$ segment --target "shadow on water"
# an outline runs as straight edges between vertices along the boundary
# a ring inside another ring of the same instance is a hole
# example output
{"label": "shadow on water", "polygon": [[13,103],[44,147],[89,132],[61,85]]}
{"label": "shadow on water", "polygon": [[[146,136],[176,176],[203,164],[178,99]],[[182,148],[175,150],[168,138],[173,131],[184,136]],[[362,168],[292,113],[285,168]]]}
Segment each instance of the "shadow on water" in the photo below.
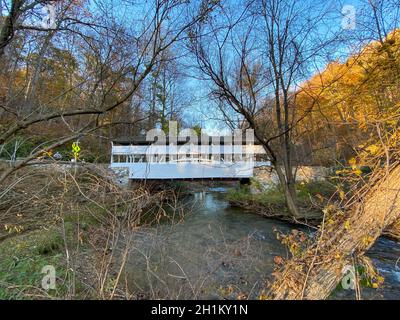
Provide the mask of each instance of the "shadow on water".
{"label": "shadow on water", "polygon": [[[146,298],[191,299],[236,299],[242,295],[252,299],[257,298],[273,272],[275,256],[289,257],[287,250],[277,239],[275,230],[286,233],[295,227],[283,222],[267,219],[247,213],[238,208],[232,208],[224,198],[225,188],[214,188],[204,192],[195,193],[189,201],[191,212],[187,214],[183,222],[174,224],[162,224],[135,232],[126,269],[129,289],[142,291]],[[384,287],[380,289],[363,289],[363,299],[383,298],[400,298],[400,268],[395,267],[400,254],[400,245],[385,239],[380,239],[368,254],[386,279]],[[333,292],[332,299],[354,299],[354,292],[341,290]]]}

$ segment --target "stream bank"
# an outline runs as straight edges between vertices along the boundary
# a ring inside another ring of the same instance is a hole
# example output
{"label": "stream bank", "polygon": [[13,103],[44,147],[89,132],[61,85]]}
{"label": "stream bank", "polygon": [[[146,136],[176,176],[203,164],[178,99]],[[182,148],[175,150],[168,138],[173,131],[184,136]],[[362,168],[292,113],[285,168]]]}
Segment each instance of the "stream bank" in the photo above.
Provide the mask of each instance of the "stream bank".
{"label": "stream bank", "polygon": [[[193,194],[187,201],[192,209],[181,222],[173,224],[161,224],[135,233],[127,267],[128,282],[132,290],[138,290],[144,293],[145,298],[195,299],[256,299],[263,298],[263,291],[274,270],[276,257],[289,258],[290,254],[276,237],[276,232],[287,233],[300,227],[280,221],[246,213],[241,209],[230,206],[226,198],[227,188],[210,188],[205,191]],[[400,255],[400,245],[387,239],[380,239],[367,254],[385,279],[384,285],[379,289],[364,288],[362,294],[363,299],[400,299],[400,270],[396,263]],[[331,294],[331,299],[355,299],[354,290],[337,290]],[[310,233],[311,229],[302,226],[301,230]]]}

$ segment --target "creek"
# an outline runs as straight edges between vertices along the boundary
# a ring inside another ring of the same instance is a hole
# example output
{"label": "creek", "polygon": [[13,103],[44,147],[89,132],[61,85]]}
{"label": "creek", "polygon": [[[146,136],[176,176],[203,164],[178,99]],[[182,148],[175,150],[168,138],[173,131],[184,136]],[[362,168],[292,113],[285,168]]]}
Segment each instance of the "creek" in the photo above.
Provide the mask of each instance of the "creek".
{"label": "creek", "polygon": [[[287,223],[261,217],[238,208],[231,207],[225,199],[226,188],[209,188],[205,191],[197,192],[186,199],[186,213],[179,223],[163,223],[135,231],[132,242],[126,270],[129,289],[142,292],[145,298],[170,299],[236,299],[241,296],[256,300],[273,273],[275,256],[290,257],[288,250],[277,240],[276,231],[287,233],[299,227]],[[400,244],[381,237],[367,254],[385,279],[384,285],[380,289],[362,288],[362,299],[400,299]],[[355,299],[355,291],[342,289],[333,291],[330,299]],[[312,231],[303,228],[303,231]]]}

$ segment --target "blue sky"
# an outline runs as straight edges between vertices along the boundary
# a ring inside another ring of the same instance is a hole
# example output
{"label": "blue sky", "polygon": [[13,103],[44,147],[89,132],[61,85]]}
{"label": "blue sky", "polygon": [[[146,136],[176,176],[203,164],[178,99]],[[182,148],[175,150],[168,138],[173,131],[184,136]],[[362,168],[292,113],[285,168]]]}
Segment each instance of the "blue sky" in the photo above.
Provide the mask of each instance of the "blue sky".
{"label": "blue sky", "polygon": [[[347,14],[350,19],[352,14],[351,10],[342,10],[347,7],[351,9],[353,6],[355,13],[355,29],[343,30],[342,25],[343,20],[348,22],[338,12],[328,18],[325,25],[320,27],[316,32],[322,35],[330,33],[337,32],[343,37],[343,42],[332,48],[334,52],[330,52],[330,57],[326,59],[321,58],[319,61],[317,57],[314,63],[316,67],[311,73],[323,70],[329,61],[335,60],[344,61],[353,53],[359,50],[361,45],[358,37],[362,35],[365,40],[364,45],[373,39],[377,39],[376,29],[374,23],[365,23],[366,15],[371,17],[373,12],[369,9],[365,10],[368,0],[345,0],[336,2],[338,10],[343,14]],[[211,103],[206,97],[202,100],[200,99],[197,105],[192,112],[199,118],[205,119],[204,124],[205,128],[209,131],[216,132],[220,132],[220,124],[214,121],[206,120],[209,113]],[[386,31],[390,31],[399,26],[398,23],[399,11],[388,9],[384,7],[383,21],[381,22],[386,26]],[[197,90],[192,91],[197,92],[199,96],[206,94],[207,86],[203,86]],[[384,5],[388,4],[389,0],[385,0]],[[304,79],[299,79],[300,82],[306,80],[308,77]],[[196,83],[193,83],[193,87],[196,88]]]}
{"label": "blue sky", "polygon": [[[190,93],[194,101],[184,111],[184,116],[188,119],[190,124],[200,124],[207,131],[214,134],[221,131],[224,127],[223,123],[214,120],[216,107],[213,102],[208,99],[208,95],[210,84],[206,82],[202,82],[191,76],[196,76],[194,69],[187,68],[186,64],[194,61],[186,60],[183,65],[184,70],[187,72],[185,82],[186,91]],[[135,23],[147,7],[151,5],[152,1],[146,1],[143,5],[143,1],[134,1],[138,4],[126,6],[121,0],[90,0],[91,7],[95,11],[100,10],[97,4],[102,3],[109,7],[103,9],[116,17],[134,29],[136,25],[141,25]],[[368,0],[337,0],[338,8],[346,6],[354,6],[356,13],[356,28],[355,32],[359,32],[362,27],[357,23],[363,6]],[[331,21],[318,31],[322,34],[335,30],[341,26],[342,20],[338,15],[336,20]],[[332,52],[332,55],[345,59],[351,51],[351,46],[345,46],[340,48],[337,52]],[[316,64],[320,70],[324,68],[326,62],[322,60]],[[3,12],[5,3],[10,3],[10,0],[0,0],[3,5]],[[239,3],[239,0],[225,0],[231,3]],[[390,15],[396,13],[386,12],[390,20]],[[353,31],[345,31],[350,33]]]}

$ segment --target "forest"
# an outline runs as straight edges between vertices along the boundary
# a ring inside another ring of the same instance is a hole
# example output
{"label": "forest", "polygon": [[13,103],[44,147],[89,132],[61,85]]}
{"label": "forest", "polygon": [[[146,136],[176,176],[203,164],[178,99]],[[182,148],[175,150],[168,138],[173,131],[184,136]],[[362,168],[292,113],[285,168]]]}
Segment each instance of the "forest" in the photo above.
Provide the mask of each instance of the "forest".
{"label": "forest", "polygon": [[[389,0],[177,0],[0,0],[0,299],[193,300],[245,300],[400,299],[400,161],[400,0]],[[221,136],[251,129],[269,164],[255,169],[247,184],[207,179],[199,181],[130,181],[109,168],[114,142],[145,138],[148,132],[155,129],[168,133],[172,121],[179,135],[186,128],[198,135]]]}

